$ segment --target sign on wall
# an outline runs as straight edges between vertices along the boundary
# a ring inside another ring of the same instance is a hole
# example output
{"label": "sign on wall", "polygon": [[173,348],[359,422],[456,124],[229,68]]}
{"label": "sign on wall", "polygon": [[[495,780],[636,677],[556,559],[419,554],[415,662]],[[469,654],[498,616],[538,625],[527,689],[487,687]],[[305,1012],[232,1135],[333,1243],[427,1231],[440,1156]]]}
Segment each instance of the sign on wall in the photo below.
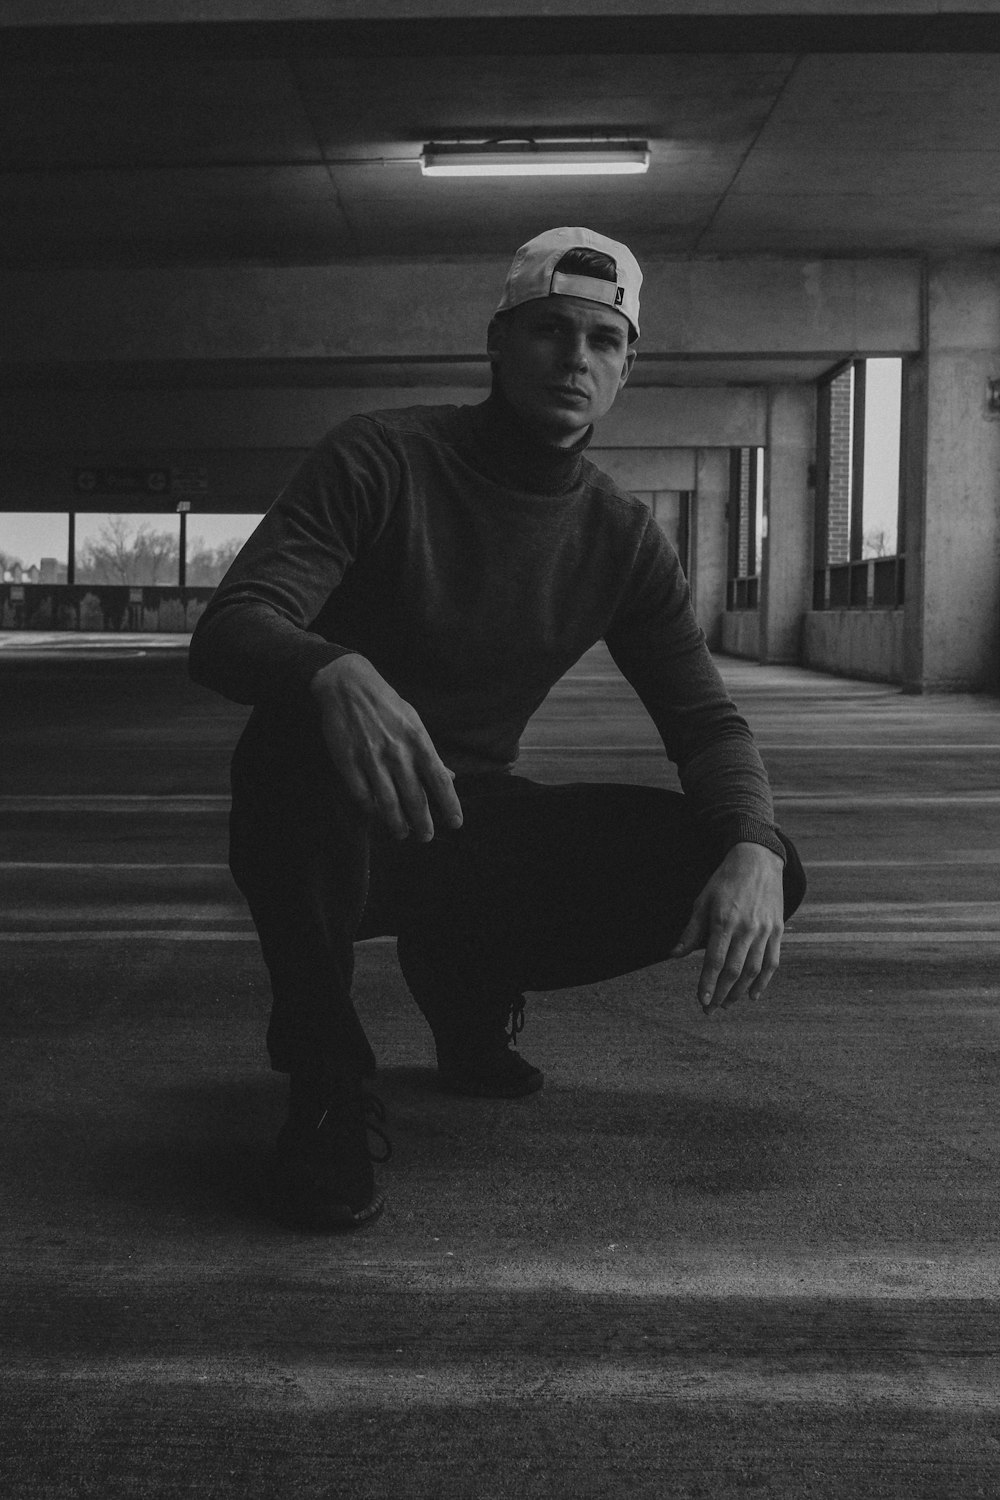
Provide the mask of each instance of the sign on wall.
{"label": "sign on wall", "polygon": [[74,468],[73,485],[76,493],[89,496],[146,495],[152,496],[171,495],[204,496],[208,490],[208,476],[206,467],[189,465],[177,466],[98,465]]}
{"label": "sign on wall", "polygon": [[169,493],[171,488],[171,472],[165,468],[143,468],[131,466],[82,467],[74,470],[74,487],[77,493],[88,495],[111,495],[134,494],[164,495]]}

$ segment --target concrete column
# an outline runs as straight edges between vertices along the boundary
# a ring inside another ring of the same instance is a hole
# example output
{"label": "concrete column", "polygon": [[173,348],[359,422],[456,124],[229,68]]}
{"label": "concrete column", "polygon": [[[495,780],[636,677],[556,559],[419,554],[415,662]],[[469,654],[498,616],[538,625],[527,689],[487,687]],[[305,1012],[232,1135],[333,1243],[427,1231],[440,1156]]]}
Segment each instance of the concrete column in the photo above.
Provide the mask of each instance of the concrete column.
{"label": "concrete column", "polygon": [[803,619],[812,601],[813,496],[809,487],[809,468],[815,448],[815,391],[810,385],[772,387],[769,394],[767,441],[765,453],[764,512],[766,535],[763,539],[759,614],[760,632],[760,659],[762,663],[798,663]]}
{"label": "concrete column", "polygon": [[989,410],[990,380],[1000,379],[1000,256],[932,261],[927,267],[925,351],[908,378],[909,428],[904,472],[906,485],[906,586],[904,624],[904,685],[911,690],[997,691],[1000,687],[1000,413]]}
{"label": "concrete column", "polygon": [[718,648],[721,644],[723,615],[725,610],[727,567],[727,513],[729,482],[729,449],[700,449],[697,454],[695,490],[692,499],[690,522],[691,582],[695,613],[711,648]]}

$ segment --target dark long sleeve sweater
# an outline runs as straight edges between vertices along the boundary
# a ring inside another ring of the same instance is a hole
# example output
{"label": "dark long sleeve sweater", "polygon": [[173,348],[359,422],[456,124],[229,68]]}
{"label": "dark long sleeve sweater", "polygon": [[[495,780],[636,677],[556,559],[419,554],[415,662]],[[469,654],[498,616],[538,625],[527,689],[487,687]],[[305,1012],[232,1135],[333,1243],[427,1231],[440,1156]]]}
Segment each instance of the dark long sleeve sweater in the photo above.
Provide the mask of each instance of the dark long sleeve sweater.
{"label": "dark long sleeve sweater", "polygon": [[310,680],[321,667],[348,651],[360,651],[419,714],[445,764],[457,772],[511,767],[526,723],[558,679],[601,638],[650,714],[719,855],[738,841],[759,842],[780,855],[767,777],[747,726],[729,699],[693,615],[689,591],[678,559],[647,509],[582,457],[585,441],[569,452],[534,443],[506,406],[493,397],[479,406],[411,408],[352,418],[332,430],[290,482],[230,568],[194,632],[189,661],[194,680],[238,702],[255,705],[255,735],[263,740],[300,716]]}

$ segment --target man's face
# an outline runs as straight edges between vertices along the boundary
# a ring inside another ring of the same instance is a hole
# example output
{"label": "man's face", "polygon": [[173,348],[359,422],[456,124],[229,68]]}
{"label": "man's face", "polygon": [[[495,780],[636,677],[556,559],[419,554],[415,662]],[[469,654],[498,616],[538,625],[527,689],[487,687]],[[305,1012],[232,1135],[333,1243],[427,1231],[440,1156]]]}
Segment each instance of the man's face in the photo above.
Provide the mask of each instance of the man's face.
{"label": "man's face", "polygon": [[526,422],[555,446],[571,446],[586,429],[609,411],[634,362],[636,352],[628,347],[629,323],[622,313],[601,304],[574,297],[555,295],[519,305],[492,323],[487,346],[504,397]]}

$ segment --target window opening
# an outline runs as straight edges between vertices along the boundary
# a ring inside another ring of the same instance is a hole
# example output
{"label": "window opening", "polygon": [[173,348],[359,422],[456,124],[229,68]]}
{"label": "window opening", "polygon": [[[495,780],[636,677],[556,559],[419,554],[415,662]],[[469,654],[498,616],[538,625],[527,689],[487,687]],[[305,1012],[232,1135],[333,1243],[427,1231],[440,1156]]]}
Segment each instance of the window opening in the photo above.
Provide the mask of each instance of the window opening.
{"label": "window opening", "polygon": [[56,584],[67,582],[68,535],[67,516],[63,513],[34,513],[0,512],[0,581],[14,584],[36,582]]}
{"label": "window opening", "polygon": [[898,358],[855,359],[819,386],[817,411],[816,502],[814,609],[897,607],[903,600],[904,560],[899,548],[903,499],[900,484],[903,431],[902,360]]}
{"label": "window opening", "polygon": [[729,575],[727,591],[727,609],[758,608],[762,542],[764,531],[764,448],[732,449],[730,474],[729,525]]}
{"label": "window opening", "polygon": [[186,516],[186,584],[190,587],[214,587],[218,585],[236,555],[262,518],[260,513],[204,514],[191,512]]}
{"label": "window opening", "polygon": [[139,515],[115,513],[81,513],[76,515],[74,580],[76,584],[113,585],[177,585],[179,580],[180,528],[176,514]]}
{"label": "window opening", "polygon": [[649,508],[657,522],[676,552],[685,575],[689,575],[691,492],[679,490],[633,491],[632,495]]}
{"label": "window opening", "polygon": [[860,557],[865,558],[890,556],[897,553],[900,500],[900,466],[902,361],[898,359],[870,359],[865,362],[862,486],[860,538]]}
{"label": "window opening", "polygon": [[261,520],[261,513],[194,513],[182,510],[119,512],[106,511],[0,512],[0,629],[190,631],[241,546]]}

